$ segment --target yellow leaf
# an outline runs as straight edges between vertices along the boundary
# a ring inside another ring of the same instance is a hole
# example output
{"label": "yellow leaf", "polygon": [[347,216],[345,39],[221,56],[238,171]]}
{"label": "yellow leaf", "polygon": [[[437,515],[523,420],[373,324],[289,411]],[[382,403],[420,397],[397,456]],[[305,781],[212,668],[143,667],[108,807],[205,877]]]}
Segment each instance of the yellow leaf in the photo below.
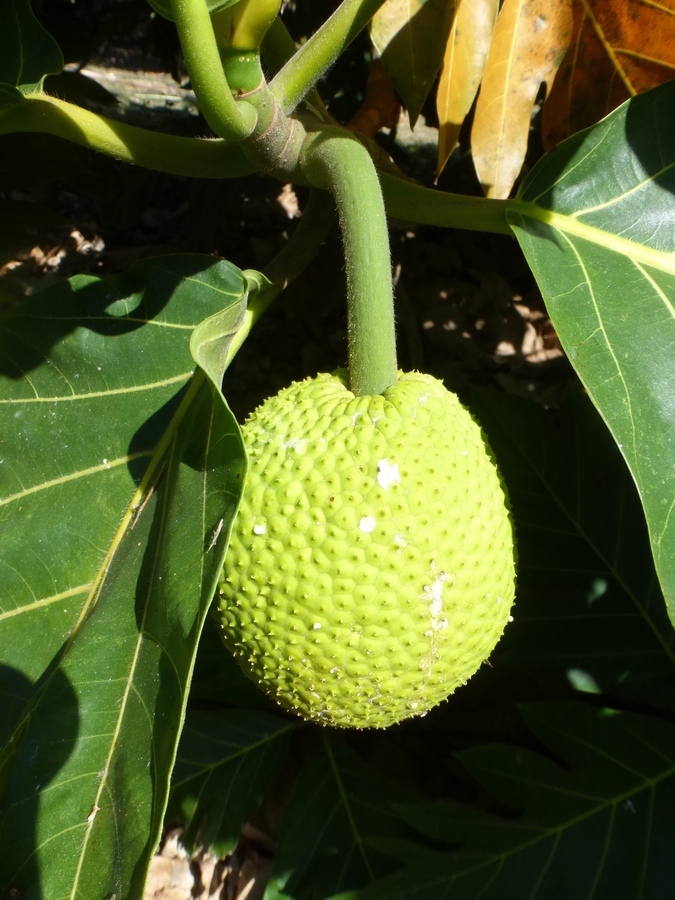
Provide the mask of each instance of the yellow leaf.
{"label": "yellow leaf", "polygon": [[572,0],[504,0],[495,28],[476,109],[471,139],[473,159],[486,196],[497,198],[507,198],[525,159],[532,107],[540,86],[545,81],[549,90],[569,45],[572,26]]}
{"label": "yellow leaf", "polygon": [[472,105],[482,78],[498,11],[499,0],[459,0],[445,52],[437,95],[437,110],[439,121],[439,137],[437,173],[441,173],[457,142],[462,124]]}

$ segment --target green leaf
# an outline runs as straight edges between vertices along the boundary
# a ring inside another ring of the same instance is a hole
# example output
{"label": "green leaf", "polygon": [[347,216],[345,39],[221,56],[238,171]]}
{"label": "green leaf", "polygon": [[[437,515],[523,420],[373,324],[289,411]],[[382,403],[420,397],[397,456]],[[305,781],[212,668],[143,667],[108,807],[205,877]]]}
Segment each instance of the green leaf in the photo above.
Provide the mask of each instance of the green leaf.
{"label": "green leaf", "polygon": [[[672,847],[675,841],[675,727],[672,723],[634,714],[592,708],[576,703],[550,703],[524,706],[523,713],[534,734],[565,766],[531,750],[515,746],[487,745],[456,754],[460,761],[497,800],[514,810],[510,817],[491,815],[477,808],[428,803],[398,806],[399,813],[428,840],[461,847],[455,853],[435,854],[418,845],[409,845],[411,862],[405,872],[348,897],[361,900],[437,900],[441,897],[457,897],[466,900],[585,898],[596,900],[634,900],[639,897],[667,900],[673,896]],[[396,852],[406,854],[400,844]]]}
{"label": "green leaf", "polygon": [[675,404],[675,85],[672,81],[627,101],[599,124],[571,138],[541,160],[523,184],[516,200],[509,204],[508,218],[536,277],[564,349],[610,429],[629,466],[645,509],[655,560],[671,618],[675,624]]}
{"label": "green leaf", "polygon": [[[171,6],[171,0],[148,0],[149,4],[154,10],[165,18],[173,22],[173,16]],[[240,0],[205,0],[210,14],[213,14],[219,11],[235,5]]]}
{"label": "green leaf", "polygon": [[288,896],[296,900],[321,900],[341,890],[357,888],[394,870],[391,861],[369,845],[374,838],[405,837],[409,834],[392,805],[407,799],[403,791],[380,776],[346,745],[325,738],[323,751],[312,757],[301,773],[283,820],[277,853],[274,860],[266,900]]}
{"label": "green leaf", "polygon": [[[24,93],[40,90],[43,78],[47,75],[60,73],[63,68],[63,57],[57,43],[35,17],[28,0],[3,0],[0,10],[0,82],[18,87]],[[5,99],[0,96],[0,102]]]}
{"label": "green leaf", "polygon": [[671,705],[675,690],[675,635],[669,622],[654,568],[644,516],[637,493],[624,460],[598,414],[586,396],[576,393],[567,397],[560,414],[555,414],[526,399],[475,391],[471,406],[487,434],[510,494],[519,553],[517,595],[513,619],[494,653],[494,659],[538,672],[587,690],[602,691],[643,703]]}
{"label": "green leaf", "polygon": [[234,850],[246,820],[260,805],[264,792],[286,757],[290,734],[298,723],[262,711],[244,710],[189,711],[181,737],[173,778],[170,804],[168,813],[170,818],[187,822],[182,840],[191,851],[198,845],[213,848],[220,858]]}
{"label": "green leaf", "polygon": [[411,128],[415,125],[428,94],[441,67],[454,16],[455,2],[446,0],[387,0],[373,18],[370,25],[371,38],[409,114]]}
{"label": "green leaf", "polygon": [[200,632],[222,563],[246,468],[240,432],[218,389],[200,373],[193,377],[189,341],[195,323],[223,305],[244,305],[247,286],[239,269],[208,257],[185,256],[145,261],[120,278],[79,276],[24,303],[0,319],[0,569],[3,729],[8,742],[0,759],[7,787],[0,815],[0,838],[7,849],[0,862],[0,892],[16,886],[25,898],[48,896],[141,896],[147,863],[159,836],[185,700]]}
{"label": "green leaf", "polygon": [[[194,360],[208,373],[213,383],[220,384],[232,354],[232,346],[238,332],[246,322],[247,314],[246,305],[237,307],[231,306],[206,319],[195,328],[189,344]],[[242,273],[246,283],[247,296],[249,300],[255,294],[272,286],[271,282],[261,273],[254,270],[247,270]]]}

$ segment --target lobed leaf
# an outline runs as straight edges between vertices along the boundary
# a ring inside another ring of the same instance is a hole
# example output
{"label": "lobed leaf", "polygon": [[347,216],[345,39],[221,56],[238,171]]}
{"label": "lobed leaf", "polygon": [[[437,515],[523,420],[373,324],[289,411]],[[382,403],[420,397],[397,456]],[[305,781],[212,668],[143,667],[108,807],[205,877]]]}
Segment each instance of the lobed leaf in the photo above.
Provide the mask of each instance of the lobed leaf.
{"label": "lobed leaf", "polygon": [[392,805],[406,799],[404,792],[382,778],[345,744],[325,737],[323,750],[313,756],[301,772],[282,822],[279,844],[265,898],[271,900],[288,896],[296,900],[321,900],[339,891],[359,887],[397,868],[369,843],[377,837],[406,837],[408,833]]}
{"label": "lobed leaf", "polygon": [[669,83],[632,99],[594,127],[565,141],[554,153],[544,157],[527,178],[506,214],[542,291],[551,319],[571,362],[610,429],[632,473],[645,510],[656,566],[673,623],[675,620],[675,472],[671,463],[675,456],[675,242],[675,83]]}
{"label": "lobed leaf", "polygon": [[24,897],[141,896],[149,857],[158,841],[197,643],[220,569],[246,469],[240,432],[217,387],[200,373],[194,376],[188,341],[196,322],[224,305],[243,305],[247,291],[242,273],[230,264],[207,257],[187,256],[140,262],[125,277],[105,279],[81,275],[22,304],[0,318],[1,534],[0,582],[2,586],[0,691],[4,702],[2,769],[5,794],[0,812],[0,832],[6,851],[0,860],[0,890],[19,889]]}
{"label": "lobed leaf", "polygon": [[475,393],[471,407],[486,431],[510,494],[519,553],[517,601],[513,611],[514,619],[494,652],[493,659],[521,669],[529,669],[584,690],[603,692],[635,701],[671,707],[675,690],[675,634],[667,617],[650,550],[648,534],[637,491],[618,448],[587,397],[576,394],[568,396],[560,414],[555,416],[531,401],[505,394]]}
{"label": "lobed leaf", "polygon": [[[467,900],[501,900],[506,897],[525,897],[535,900],[558,897],[592,897],[596,900],[633,900],[637,897],[669,900],[675,887],[670,855],[675,835],[675,725],[641,715],[587,707],[577,703],[545,703],[524,706],[523,715],[536,736],[562,763],[519,746],[488,745],[461,752],[456,756],[491,795],[514,811],[510,816],[493,816],[477,808],[426,803],[397,806],[400,814],[428,840],[448,845],[446,854],[408,842],[409,864],[406,871],[358,892],[340,895],[339,900],[440,900],[455,896]],[[400,856],[407,848],[400,844],[387,847]]]}
{"label": "lobed leaf", "polygon": [[261,803],[265,790],[278,771],[286,756],[290,735],[297,723],[262,710],[227,710],[189,711],[180,741],[172,783],[169,816],[187,821],[183,841],[190,850],[199,845],[211,847],[221,858],[233,851],[240,837],[242,825]]}

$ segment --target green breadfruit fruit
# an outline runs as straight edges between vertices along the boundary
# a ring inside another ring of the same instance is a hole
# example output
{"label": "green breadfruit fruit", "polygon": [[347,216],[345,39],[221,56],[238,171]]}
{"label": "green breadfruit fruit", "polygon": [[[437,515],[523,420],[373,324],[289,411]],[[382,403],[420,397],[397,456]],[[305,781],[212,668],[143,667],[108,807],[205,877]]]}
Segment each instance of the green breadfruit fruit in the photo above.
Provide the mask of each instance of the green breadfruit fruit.
{"label": "green breadfruit fruit", "polygon": [[382,395],[356,398],[348,389],[342,372],[297,383],[270,398],[250,417],[243,430],[251,467],[220,582],[218,606],[224,641],[245,672],[287,708],[310,720],[345,727],[384,727],[432,708],[467,680],[491,653],[510,617],[515,581],[513,534],[504,489],[481,430],[455,396],[431,375],[405,373]]}

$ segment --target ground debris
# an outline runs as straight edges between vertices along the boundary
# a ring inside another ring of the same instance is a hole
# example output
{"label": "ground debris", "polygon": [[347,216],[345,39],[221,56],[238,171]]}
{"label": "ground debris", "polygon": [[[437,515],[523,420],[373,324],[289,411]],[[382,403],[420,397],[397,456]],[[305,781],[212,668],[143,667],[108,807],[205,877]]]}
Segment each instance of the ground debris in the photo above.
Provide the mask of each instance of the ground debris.
{"label": "ground debris", "polygon": [[184,830],[179,827],[166,832],[160,848],[151,861],[145,892],[145,900],[262,900],[269,876],[273,843],[253,826],[245,825],[241,839],[234,852],[220,860],[211,850],[201,849],[191,857],[180,841]]}

